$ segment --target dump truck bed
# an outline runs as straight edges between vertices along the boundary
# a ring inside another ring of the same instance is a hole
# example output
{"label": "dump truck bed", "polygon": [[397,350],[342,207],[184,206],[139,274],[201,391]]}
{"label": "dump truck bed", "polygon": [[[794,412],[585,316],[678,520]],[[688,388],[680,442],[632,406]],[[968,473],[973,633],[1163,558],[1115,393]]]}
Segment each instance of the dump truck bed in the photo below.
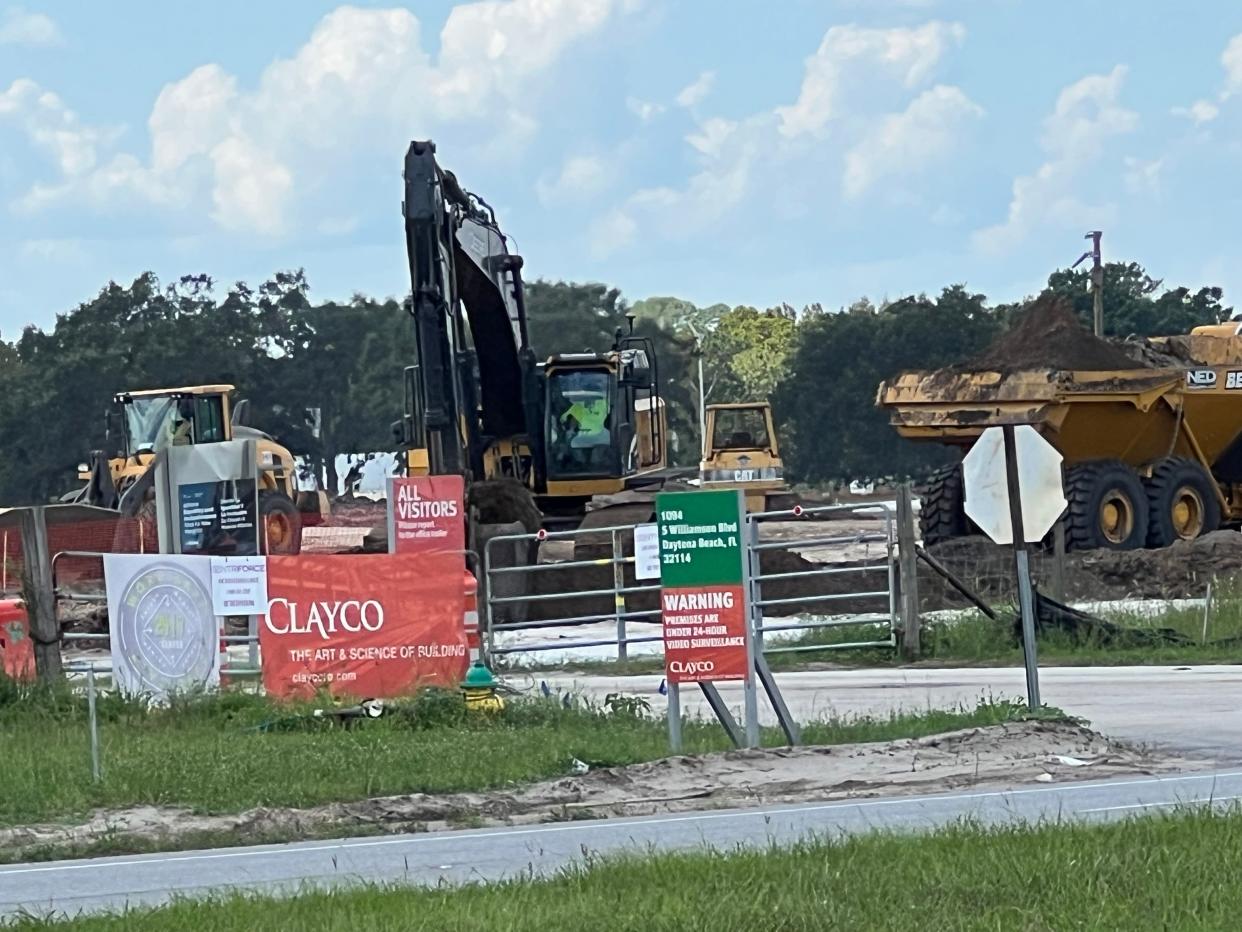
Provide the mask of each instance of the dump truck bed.
{"label": "dump truck bed", "polygon": [[1234,447],[1242,430],[1242,368],[1221,366],[1094,371],[1024,370],[1010,372],[945,370],[904,373],[880,385],[877,402],[889,411],[891,423],[904,438],[968,447],[986,427],[1008,424],[1033,424],[1060,450],[1068,464],[1096,459],[1118,459],[1137,466],[1172,455],[1192,456],[1208,465],[1217,464]]}

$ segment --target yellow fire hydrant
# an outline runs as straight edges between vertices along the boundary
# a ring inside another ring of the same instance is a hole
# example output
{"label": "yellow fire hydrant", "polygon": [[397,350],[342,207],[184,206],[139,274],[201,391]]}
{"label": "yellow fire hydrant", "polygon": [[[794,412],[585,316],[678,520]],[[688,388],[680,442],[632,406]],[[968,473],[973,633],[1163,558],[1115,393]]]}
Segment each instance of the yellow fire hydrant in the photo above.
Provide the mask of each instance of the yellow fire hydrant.
{"label": "yellow fire hydrant", "polygon": [[504,707],[504,702],[496,693],[497,684],[491,672],[480,659],[471,666],[461,686],[467,710],[475,712],[494,713],[501,711]]}

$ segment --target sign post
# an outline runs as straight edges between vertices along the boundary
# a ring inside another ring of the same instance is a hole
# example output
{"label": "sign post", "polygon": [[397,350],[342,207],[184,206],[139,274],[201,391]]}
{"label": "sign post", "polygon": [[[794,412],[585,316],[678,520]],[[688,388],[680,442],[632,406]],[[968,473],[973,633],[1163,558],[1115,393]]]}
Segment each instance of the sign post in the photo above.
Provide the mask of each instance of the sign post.
{"label": "sign post", "polygon": [[1013,544],[1018,588],[1028,700],[1032,712],[1041,706],[1036,649],[1034,592],[1031,581],[1027,543],[1040,541],[1052,528],[1067,506],[1062,485],[1061,455],[1030,425],[1006,425],[986,429],[962,462],[966,513],[996,544]]}
{"label": "sign post", "polygon": [[713,686],[716,681],[743,681],[746,722],[745,746],[758,747],[759,737],[753,646],[748,619],[748,569],[743,540],[744,497],[740,490],[661,493],[657,496],[662,612],[666,678],[668,683],[670,742],[676,751],[680,743],[680,697],[679,688],[682,683],[698,683],[727,730],[733,735],[737,729]]}

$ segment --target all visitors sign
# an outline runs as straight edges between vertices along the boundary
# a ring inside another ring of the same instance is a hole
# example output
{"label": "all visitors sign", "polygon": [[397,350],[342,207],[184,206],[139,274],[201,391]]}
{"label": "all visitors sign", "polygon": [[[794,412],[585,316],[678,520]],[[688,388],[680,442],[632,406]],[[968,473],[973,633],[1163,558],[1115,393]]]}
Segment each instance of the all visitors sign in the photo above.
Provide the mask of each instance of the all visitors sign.
{"label": "all visitors sign", "polygon": [[671,684],[747,679],[749,671],[745,552],[743,546],[744,499],[740,490],[659,493],[657,500],[666,676]]}

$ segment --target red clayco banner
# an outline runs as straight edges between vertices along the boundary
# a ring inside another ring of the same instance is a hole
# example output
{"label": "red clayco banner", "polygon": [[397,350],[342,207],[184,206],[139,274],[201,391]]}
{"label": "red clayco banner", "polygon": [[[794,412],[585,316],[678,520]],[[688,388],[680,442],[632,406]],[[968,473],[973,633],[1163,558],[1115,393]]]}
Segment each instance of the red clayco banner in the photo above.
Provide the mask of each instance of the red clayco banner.
{"label": "red clayco banner", "polygon": [[268,612],[260,630],[263,684],[269,694],[281,697],[307,696],[322,688],[357,698],[388,698],[408,694],[423,686],[456,687],[464,676],[468,660],[463,620],[464,596],[460,554],[442,553],[396,555],[268,557]]}
{"label": "red clayco banner", "polygon": [[389,548],[390,553],[420,553],[432,551],[450,551],[459,553],[465,549],[464,483],[461,475],[392,478],[388,492]]}

